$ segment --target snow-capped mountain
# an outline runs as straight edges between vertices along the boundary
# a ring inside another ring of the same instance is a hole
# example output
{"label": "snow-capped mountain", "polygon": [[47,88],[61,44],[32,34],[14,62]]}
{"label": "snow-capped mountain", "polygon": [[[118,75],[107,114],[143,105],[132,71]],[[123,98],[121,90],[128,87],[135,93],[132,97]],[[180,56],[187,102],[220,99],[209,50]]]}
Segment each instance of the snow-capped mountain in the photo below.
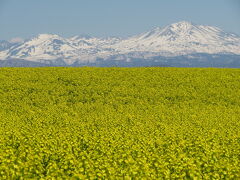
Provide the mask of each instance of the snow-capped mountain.
{"label": "snow-capped mountain", "polygon": [[17,44],[12,44],[6,41],[0,41],[0,59],[5,61],[14,60],[25,60],[33,62],[57,65],[99,65],[104,66],[111,65],[126,66],[125,64],[140,66],[149,65],[158,65],[177,66],[175,60],[180,58],[179,62],[183,62],[183,60],[189,60],[185,64],[194,63],[194,60],[198,62],[203,60],[206,64],[208,59],[221,59],[223,55],[228,61],[228,63],[240,63],[240,37],[235,34],[225,32],[218,28],[209,26],[197,25],[184,21],[182,22],[175,23],[163,28],[156,28],[148,32],[124,39],[114,37],[110,38],[99,38],[87,36],[76,36],[69,38],[65,38],[52,34],[41,34],[33,38]]}
{"label": "snow-capped mountain", "polygon": [[107,38],[105,39],[81,36],[77,36],[67,39],[54,34],[41,34],[31,39],[27,40],[23,43],[16,46],[11,47],[0,52],[0,59],[6,60],[9,59],[22,59],[30,61],[39,62],[54,62],[57,60],[62,59],[65,63],[70,64],[74,63],[75,61],[92,62],[98,57],[104,57],[108,55],[114,50],[110,48],[114,44],[118,43],[121,40],[118,38]]}
{"label": "snow-capped mountain", "polygon": [[218,28],[209,26],[195,25],[191,23],[183,21],[183,22],[176,23],[168,26],[164,28],[156,28],[151,31],[144,33],[140,35],[129,38],[116,45],[116,47],[122,51],[145,51],[152,52],[163,53],[175,56],[175,55],[179,55],[195,53],[208,53],[212,54],[217,53],[229,53],[240,54],[240,37],[234,34],[226,33]]}

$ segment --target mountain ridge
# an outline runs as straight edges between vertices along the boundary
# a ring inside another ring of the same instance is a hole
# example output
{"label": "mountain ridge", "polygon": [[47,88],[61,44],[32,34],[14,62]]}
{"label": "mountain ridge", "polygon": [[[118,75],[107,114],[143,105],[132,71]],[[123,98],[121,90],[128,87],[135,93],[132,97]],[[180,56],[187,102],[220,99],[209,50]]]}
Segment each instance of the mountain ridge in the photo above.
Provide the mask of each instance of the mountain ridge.
{"label": "mountain ridge", "polygon": [[66,65],[81,64],[93,64],[100,60],[103,61],[131,61],[137,59],[149,61],[158,57],[175,57],[200,54],[207,54],[210,56],[225,54],[223,55],[240,55],[240,36],[232,33],[228,33],[216,27],[211,26],[197,25],[193,23],[185,21],[181,21],[162,28],[158,27],[144,33],[126,38],[111,37],[107,38],[99,38],[83,35],[65,38],[55,34],[40,34],[37,36],[20,43],[12,43],[5,41],[0,41],[0,59],[6,61],[12,59],[16,60],[19,59],[33,62],[59,65],[57,62],[65,63]]}

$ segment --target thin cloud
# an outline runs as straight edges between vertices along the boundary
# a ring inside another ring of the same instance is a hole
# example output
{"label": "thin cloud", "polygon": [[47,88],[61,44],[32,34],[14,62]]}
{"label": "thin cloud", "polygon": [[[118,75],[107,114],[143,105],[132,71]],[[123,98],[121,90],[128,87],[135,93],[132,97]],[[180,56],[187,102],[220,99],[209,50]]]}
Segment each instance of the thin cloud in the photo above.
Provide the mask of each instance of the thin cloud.
{"label": "thin cloud", "polygon": [[20,37],[17,37],[13,38],[9,41],[12,43],[20,43],[24,41],[24,39]]}

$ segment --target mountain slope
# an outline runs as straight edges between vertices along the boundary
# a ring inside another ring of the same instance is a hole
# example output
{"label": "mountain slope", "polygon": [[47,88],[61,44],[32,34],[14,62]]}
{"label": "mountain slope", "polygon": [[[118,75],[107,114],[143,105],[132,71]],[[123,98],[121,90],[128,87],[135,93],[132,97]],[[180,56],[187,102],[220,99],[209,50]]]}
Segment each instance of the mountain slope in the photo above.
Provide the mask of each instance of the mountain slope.
{"label": "mountain slope", "polygon": [[4,51],[0,51],[0,59],[23,59],[31,61],[42,62],[51,61],[55,61],[59,59],[63,59],[67,64],[71,64],[78,60],[85,61],[94,61],[98,57],[102,57],[106,53],[113,51],[110,47],[113,44],[117,43],[121,39],[115,38],[110,38],[104,39],[85,37],[76,36],[68,39],[52,34],[40,34],[38,36],[26,41],[23,43],[18,45],[13,48],[5,49]]}
{"label": "mountain slope", "polygon": [[10,48],[11,47],[15,45],[16,45],[16,44],[8,42],[9,41],[0,40],[0,52]]}
{"label": "mountain slope", "polygon": [[118,49],[122,52],[137,51],[141,51],[156,52],[161,54],[174,55],[179,55],[195,53],[207,53],[211,54],[220,53],[227,53],[240,54],[240,37],[234,34],[224,32],[218,28],[209,26],[201,26],[195,25],[191,23],[183,21],[183,22],[176,23],[168,26],[162,29],[160,28],[156,28],[151,31],[144,33],[140,35],[129,38],[116,45],[117,49]]}
{"label": "mountain slope", "polygon": [[[114,64],[122,64],[133,61],[140,65],[145,64],[150,61],[168,61],[170,57],[177,57],[181,56],[187,59],[201,59],[201,54],[204,54],[210,57],[225,55],[234,56],[234,63],[240,54],[240,37],[234,34],[225,32],[218,28],[209,26],[197,25],[184,21],[172,24],[163,28],[156,28],[150,31],[126,39],[116,38],[98,38],[87,36],[77,36],[69,38],[65,38],[52,34],[41,34],[33,38],[17,44],[12,44],[6,41],[0,41],[0,59],[3,60],[18,59],[41,63],[55,65],[82,65],[101,64],[103,65],[107,63]],[[119,63],[113,62],[110,61],[117,61]]]}

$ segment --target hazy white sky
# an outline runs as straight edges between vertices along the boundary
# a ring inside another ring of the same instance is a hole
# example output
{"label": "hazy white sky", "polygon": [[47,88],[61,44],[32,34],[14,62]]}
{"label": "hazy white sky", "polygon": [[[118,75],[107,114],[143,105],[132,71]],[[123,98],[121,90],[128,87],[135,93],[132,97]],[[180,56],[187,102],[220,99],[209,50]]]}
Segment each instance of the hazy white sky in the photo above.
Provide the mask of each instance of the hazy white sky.
{"label": "hazy white sky", "polygon": [[31,37],[40,33],[52,33],[61,35],[67,37],[82,34],[88,34],[94,36],[122,36],[124,37],[150,30],[155,27],[159,26],[161,27],[176,22],[184,20],[193,22],[198,24],[202,24],[216,26],[228,31],[236,33],[240,35],[240,0],[0,0],[0,39],[10,39],[18,37],[25,38]]}

